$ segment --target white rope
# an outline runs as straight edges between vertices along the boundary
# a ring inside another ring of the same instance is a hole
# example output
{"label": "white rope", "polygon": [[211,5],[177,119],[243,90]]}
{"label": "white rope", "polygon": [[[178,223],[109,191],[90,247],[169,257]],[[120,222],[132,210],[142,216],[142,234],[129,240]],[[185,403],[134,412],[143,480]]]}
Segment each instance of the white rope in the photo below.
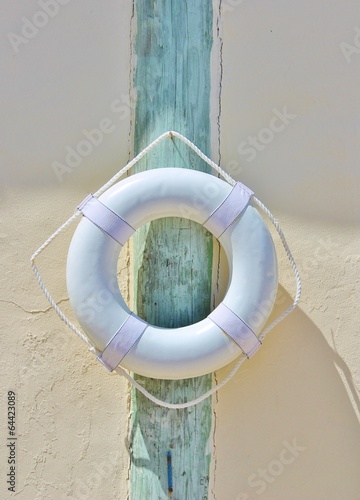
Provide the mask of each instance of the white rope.
{"label": "white rope", "polygon": [[298,304],[301,294],[302,285],[301,280],[296,264],[282,230],[279,222],[260,200],[253,196],[254,201],[268,217],[271,221],[276,229],[287,255],[288,259],[293,270],[296,282],[296,291],[295,298],[291,306],[287,309],[277,318],[265,329],[261,333],[259,336],[259,340],[261,340],[279,323],[293,311]]}
{"label": "white rope", "polygon": [[166,402],[157,398],[150,393],[142,386],[130,375],[120,366],[115,369],[119,374],[123,376],[146,397],[153,402],[158,405],[166,408],[173,409],[182,409],[190,407],[195,405],[201,402],[209,397],[224,386],[235,375],[238,370],[240,365],[248,358],[241,354],[240,358],[228,376],[215,386],[197,398],[185,403],[181,403],[175,404]]}
{"label": "white rope", "polygon": [[[97,198],[109,188],[151,150],[167,137],[171,138],[175,137],[182,141],[190,148],[204,161],[214,169],[231,185],[235,185],[236,181],[219,166],[198,149],[192,142],[180,133],[173,131],[169,131],[164,133],[152,142],[98,190],[93,195]],[[79,330],[61,310],[56,303],[47,289],[35,264],[35,260],[62,231],[67,227],[82,213],[78,210],[40,246],[32,256],[30,260],[32,269],[42,290],[50,304],[61,319],[68,326],[89,346],[91,352],[98,356],[101,352],[93,346],[85,334]],[[126,371],[119,365],[115,371],[124,377],[147,398],[156,404],[169,409],[183,409],[197,404],[206,399],[225,385],[236,373],[241,365],[247,358],[242,354],[234,367],[227,377],[198,398],[188,402],[177,404],[168,403],[157,398],[151,394],[142,386]],[[268,209],[253,195],[253,201],[269,218],[277,231],[295,275],[297,289],[293,304],[287,309],[265,329],[259,336],[260,341],[281,321],[292,312],[297,305],[299,301],[301,293],[301,281],[298,270],[282,230],[278,221]]]}

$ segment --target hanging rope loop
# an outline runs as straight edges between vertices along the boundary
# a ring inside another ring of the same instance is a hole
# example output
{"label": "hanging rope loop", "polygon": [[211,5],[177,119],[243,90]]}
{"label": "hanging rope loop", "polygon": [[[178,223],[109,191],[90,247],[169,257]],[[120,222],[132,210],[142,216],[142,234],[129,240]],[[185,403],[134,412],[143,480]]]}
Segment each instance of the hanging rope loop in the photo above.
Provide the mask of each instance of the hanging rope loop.
{"label": "hanging rope loop", "polygon": [[[117,173],[97,191],[92,196],[95,200],[106,191],[146,155],[150,151],[166,138],[174,139],[174,137],[180,140],[184,143],[217,172],[233,187],[237,184],[235,180],[218,165],[197,148],[192,142],[180,133],[173,131],[167,131],[161,135],[151,143]],[[79,207],[73,215],[52,234],[36,251],[30,258],[31,267],[42,290],[45,296],[62,321],[80,338],[88,345],[90,351],[98,357],[102,354],[90,341],[86,335],[76,327],[66,315],[62,312],[46,287],[35,263],[35,259],[47,248],[54,239],[70,225],[74,222],[81,213],[82,206]],[[292,304],[284,312],[262,331],[258,338],[260,343],[267,334],[279,323],[293,311],[298,304],[300,299],[302,285],[299,273],[296,264],[282,230],[279,222],[263,203],[254,196],[252,196],[253,203],[259,207],[266,215],[274,226],[278,234],[294,273],[296,284],[296,293]],[[232,370],[227,377],[201,396],[191,401],[185,403],[177,404],[168,403],[157,398],[151,394],[142,386],[125,370],[120,365],[114,370],[124,377],[137,389],[145,396],[157,405],[171,409],[181,409],[190,407],[195,405],[206,399],[225,385],[236,373],[243,362],[247,359],[246,355],[242,354]]]}

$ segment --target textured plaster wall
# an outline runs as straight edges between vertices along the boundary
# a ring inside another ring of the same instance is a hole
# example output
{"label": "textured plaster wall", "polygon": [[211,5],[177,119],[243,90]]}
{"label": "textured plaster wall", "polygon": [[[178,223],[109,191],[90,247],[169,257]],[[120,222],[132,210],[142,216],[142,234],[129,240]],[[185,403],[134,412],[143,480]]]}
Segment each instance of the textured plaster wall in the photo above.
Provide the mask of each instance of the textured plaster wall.
{"label": "textured plaster wall", "polygon": [[[0,30],[2,71],[1,84],[1,138],[0,237],[1,253],[0,302],[1,326],[0,499],[11,498],[6,486],[6,393],[10,388],[17,393],[16,498],[44,500],[117,498],[125,499],[127,494],[128,455],[126,443],[128,412],[128,386],[120,377],[108,374],[87,350],[85,345],[63,324],[51,309],[36,282],[29,266],[30,256],[45,239],[72,214],[76,205],[89,191],[93,191],[128,161],[130,110],[127,102],[129,90],[131,2],[71,1],[58,6],[58,12],[25,43],[20,44],[16,54],[7,36],[10,31],[21,36],[27,19],[41,24],[43,10],[37,1],[3,1]],[[64,261],[71,233],[71,229],[39,259],[39,268],[44,271],[45,281],[63,308],[69,311],[64,278]],[[77,148],[85,137],[82,131],[98,129],[103,119],[110,119],[112,124],[102,123],[103,138],[81,162],[75,159],[66,164],[66,146]],[[51,166],[55,160],[69,169],[58,170],[61,183]],[[120,273],[126,272],[126,254],[120,266]]]}
{"label": "textured plaster wall", "polygon": [[[215,495],[217,499],[315,500],[358,499],[360,494],[359,462],[360,458],[359,395],[360,375],[359,310],[359,274],[360,268],[359,223],[360,151],[359,140],[360,12],[359,3],[354,1],[246,1],[232,2],[224,0],[222,29],[223,61],[221,124],[222,164],[255,190],[256,194],[279,218],[297,261],[303,280],[303,292],[300,308],[267,336],[261,350],[220,393],[215,409],[217,414]],[[279,246],[280,276],[281,287],[276,311],[281,311],[289,300],[287,294],[294,291],[292,275]],[[289,118],[276,118],[285,108]],[[217,375],[222,378],[228,369]]]}
{"label": "textured plaster wall", "polygon": [[[359,282],[359,143],[360,9],[356,1],[274,2],[223,0],[219,28],[222,41],[221,123],[221,164],[253,189],[281,220],[304,280],[301,307],[267,338],[262,349],[219,394],[214,403],[216,426],[212,496],[216,500],[242,500],[262,498],[268,500],[359,499],[360,484],[358,466],[360,458],[359,397]],[[2,69],[0,227],[1,262],[0,293],[1,327],[1,463],[0,498],[9,498],[6,488],[6,393],[10,388],[17,393],[17,499],[126,499],[128,470],[127,446],[128,387],[120,377],[108,375],[50,309],[32,275],[28,262],[31,254],[73,211],[74,205],[127,161],[129,148],[130,110],[128,105],[131,2],[65,1],[43,27],[31,31],[25,19],[41,22],[43,9],[37,2],[5,0],[0,25]],[[71,234],[70,230],[38,261],[47,284],[67,312],[63,261]],[[75,149],[84,138],[84,131],[101,127],[108,132],[82,161],[65,162],[67,145]],[[279,246],[281,285],[276,312],[283,310],[295,288]],[[7,35],[11,32],[21,36],[24,29],[27,38],[14,49]],[[119,266],[124,287],[127,279],[127,253]],[[278,116],[285,108],[291,116],[282,128]],[[56,161],[66,167],[57,176],[51,164]],[[257,138],[257,146],[250,145],[248,136]],[[220,380],[228,368],[216,374]]]}

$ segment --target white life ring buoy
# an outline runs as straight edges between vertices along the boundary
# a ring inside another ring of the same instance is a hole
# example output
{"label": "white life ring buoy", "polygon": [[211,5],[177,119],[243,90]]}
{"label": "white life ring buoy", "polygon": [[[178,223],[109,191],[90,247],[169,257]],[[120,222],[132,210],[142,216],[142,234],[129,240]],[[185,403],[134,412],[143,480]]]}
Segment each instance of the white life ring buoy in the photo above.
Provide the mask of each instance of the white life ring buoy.
{"label": "white life ring buoy", "polygon": [[[239,182],[233,187],[219,178],[202,172],[180,168],[167,168],[147,171],[129,177],[113,186],[97,199],[89,195],[79,207],[84,216],[73,235],[67,258],[67,287],[70,301],[77,318],[90,340],[101,353],[99,360],[111,371],[119,365],[141,375],[161,379],[181,379],[203,375],[227,365],[242,353],[250,357],[261,344],[258,337],[274,305],[278,283],[276,253],[269,230],[257,210],[249,202],[253,193]],[[117,262],[122,246],[136,229],[147,222],[163,217],[186,217],[202,224],[218,238],[224,249],[228,259],[230,278],[223,302],[205,319],[189,326],[173,329],[156,327],[147,323],[130,311],[120,292],[117,281]]]}

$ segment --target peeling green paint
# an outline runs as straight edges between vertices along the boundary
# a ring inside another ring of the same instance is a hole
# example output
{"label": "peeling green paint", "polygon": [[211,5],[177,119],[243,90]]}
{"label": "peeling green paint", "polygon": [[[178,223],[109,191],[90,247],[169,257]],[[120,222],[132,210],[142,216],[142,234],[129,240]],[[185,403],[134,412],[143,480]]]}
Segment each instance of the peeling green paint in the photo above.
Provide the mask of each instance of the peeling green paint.
{"label": "peeling green paint", "polygon": [[[137,94],[134,134],[134,148],[137,153],[164,131],[171,129],[181,132],[198,145],[205,153],[210,154],[210,53],[212,45],[212,0],[175,1],[163,0],[157,1],[135,0],[137,27],[135,50],[137,61],[134,84]],[[212,236],[198,224],[184,219],[168,218],[153,222],[139,229],[134,237],[135,299],[137,313],[149,322],[158,326],[177,327],[197,322],[209,314],[211,299]],[[137,392],[132,392],[130,496],[132,500],[168,499],[167,484],[167,451],[171,449],[174,490],[172,498],[182,500],[202,500],[208,497],[209,472],[211,453],[210,438],[212,413],[211,398],[194,407],[182,410],[170,410],[158,407]],[[138,164],[137,171],[148,169],[173,166],[208,171],[208,166],[184,145],[175,139],[164,141]],[[136,376],[146,389],[162,399],[173,402],[182,402],[195,398],[210,389],[212,384],[211,374],[200,378],[177,381],[160,381]]]}

